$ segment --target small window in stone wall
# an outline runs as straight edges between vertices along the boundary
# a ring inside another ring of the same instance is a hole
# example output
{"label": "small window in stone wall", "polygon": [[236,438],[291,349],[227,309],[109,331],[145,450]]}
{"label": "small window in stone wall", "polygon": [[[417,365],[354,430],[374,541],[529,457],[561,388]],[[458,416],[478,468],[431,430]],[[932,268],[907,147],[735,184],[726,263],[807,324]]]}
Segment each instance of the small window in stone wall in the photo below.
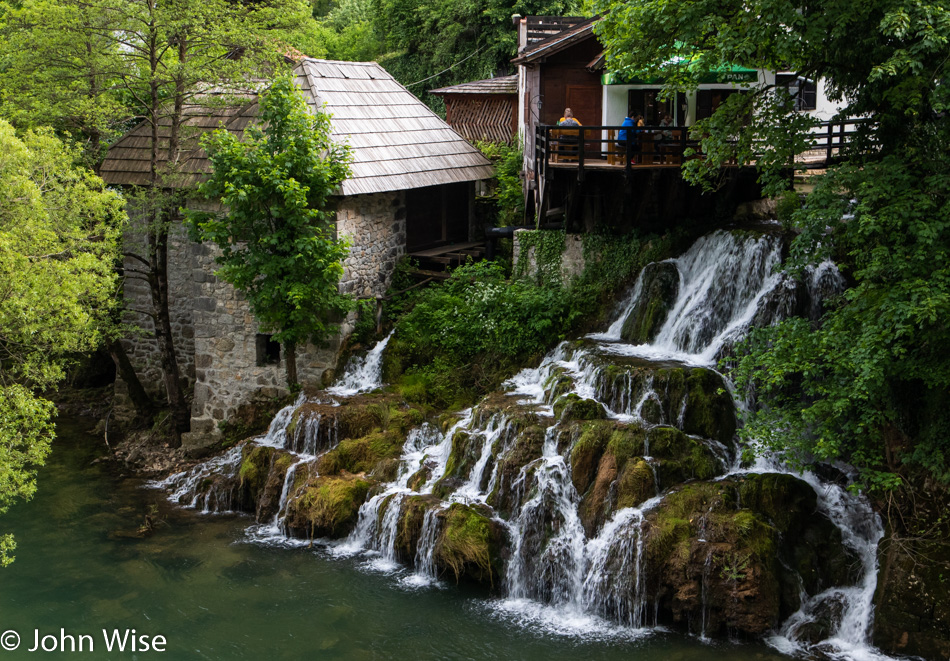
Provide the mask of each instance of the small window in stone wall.
{"label": "small window in stone wall", "polygon": [[272,339],[272,336],[267,334],[256,334],[256,362],[257,366],[272,365],[279,364],[280,360],[280,343]]}

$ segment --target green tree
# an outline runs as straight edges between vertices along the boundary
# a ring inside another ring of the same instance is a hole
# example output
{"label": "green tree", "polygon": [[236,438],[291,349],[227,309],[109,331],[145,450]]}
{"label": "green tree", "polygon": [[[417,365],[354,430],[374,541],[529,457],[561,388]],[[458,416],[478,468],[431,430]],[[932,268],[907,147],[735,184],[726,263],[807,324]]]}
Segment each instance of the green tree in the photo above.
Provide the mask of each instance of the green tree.
{"label": "green tree", "polygon": [[[264,0],[247,4],[223,0],[28,0],[3,7],[5,40],[0,53],[8,65],[0,79],[7,103],[0,109],[23,127],[49,121],[90,145],[91,161],[97,163],[98,147],[116,135],[110,129],[142,121],[148,129],[147,183],[136,192],[129,191],[130,208],[143,242],[125,245],[126,277],[146,281],[152,304],[136,312],[144,315],[142,326],[151,326],[157,342],[167,399],[177,436],[189,428],[190,409],[185,392],[169,314],[168,257],[170,232],[182,221],[178,210],[190,189],[178,168],[194,154],[197,129],[189,125],[189,118],[216,105],[230,104],[255,91],[281,65],[292,41],[301,36],[301,26],[314,25],[306,0]],[[110,348],[120,368],[128,365],[115,343]]]}
{"label": "green tree", "polygon": [[[19,140],[10,125],[0,119],[0,514],[19,498],[30,498],[35,490],[35,470],[47,456],[54,433],[52,404],[38,395],[62,380],[69,355],[93,350],[111,330],[110,311],[115,302],[117,241],[125,220],[122,200],[89,171],[78,165],[80,150],[63,146],[49,131],[28,132]],[[0,535],[0,567],[12,561],[13,540],[10,535]]]}
{"label": "green tree", "polygon": [[[766,441],[798,465],[843,458],[862,470],[865,484],[888,489],[918,470],[950,483],[950,359],[944,351],[950,319],[950,285],[946,255],[950,242],[950,139],[948,71],[950,47],[950,12],[943,1],[874,0],[859,7],[835,2],[670,0],[595,1],[595,10],[607,13],[598,28],[611,68],[666,76],[669,91],[695,89],[699,74],[726,63],[788,71],[823,81],[830,96],[843,104],[840,117],[870,117],[840,166],[830,170],[792,219],[800,233],[792,245],[792,266],[803,267],[831,257],[840,267],[850,284],[844,295],[832,302],[817,327],[797,319],[754,333],[734,373],[739,385],[759,396],[760,407],[748,419],[747,434]],[[768,190],[775,192],[788,184],[781,171],[805,139],[810,120],[794,113],[785,91],[763,87],[745,95],[735,95],[697,128],[708,158],[694,160],[686,174],[698,180],[713,172],[729,157],[757,161]]]}
{"label": "green tree", "polygon": [[263,330],[274,332],[274,338],[284,345],[288,387],[297,385],[295,346],[310,339],[320,343],[338,330],[332,320],[350,309],[351,301],[339,293],[338,284],[343,272],[342,261],[347,253],[347,242],[336,237],[330,198],[349,173],[348,147],[331,141],[330,117],[323,112],[312,114],[290,75],[278,78],[261,99],[260,121],[263,127],[249,126],[244,143],[221,129],[204,141],[214,172],[200,188],[201,194],[226,209],[221,213],[192,211],[187,214],[194,239],[214,242],[220,249],[218,276],[244,293]]}
{"label": "green tree", "polygon": [[107,146],[125,128],[128,118],[135,114],[117,83],[123,60],[118,41],[109,32],[114,20],[111,14],[84,0],[25,0],[16,4],[0,3],[0,56],[4,65],[0,70],[0,114],[19,129],[51,126],[84,145],[90,167],[97,168]]}

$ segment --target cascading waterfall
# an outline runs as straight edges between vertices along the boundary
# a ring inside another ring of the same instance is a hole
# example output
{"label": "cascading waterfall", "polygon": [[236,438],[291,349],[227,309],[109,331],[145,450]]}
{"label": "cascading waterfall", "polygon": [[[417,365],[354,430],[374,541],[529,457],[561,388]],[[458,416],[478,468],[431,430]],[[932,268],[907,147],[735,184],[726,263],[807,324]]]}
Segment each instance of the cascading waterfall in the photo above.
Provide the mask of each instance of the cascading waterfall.
{"label": "cascading waterfall", "polygon": [[[593,525],[578,514],[583,500],[572,478],[572,456],[582,442],[582,435],[554,413],[572,396],[597,403],[612,423],[647,428],[675,426],[719,467],[722,478],[745,473],[787,473],[778,460],[763,458],[744,468],[727,440],[693,430],[689,395],[674,395],[675,386],[661,380],[657,370],[669,366],[699,366],[709,375],[719,356],[753,324],[773,323],[793,310],[816,318],[820,311],[820,299],[841,290],[840,276],[830,263],[809,270],[802,286],[777,270],[781,257],[781,240],[766,234],[715,232],[697,241],[684,255],[664,263],[675,267],[679,284],[667,314],[650,341],[638,344],[621,340],[624,323],[648,291],[641,274],[618,317],[605,332],[554,348],[536,368],[522,370],[506,383],[508,407],[465,410],[443,433],[427,422],[409,431],[394,481],[379,486],[360,507],[356,525],[346,539],[330,547],[338,555],[373,554],[373,567],[390,571],[400,559],[413,565],[415,585],[431,584],[438,576],[436,557],[446,511],[458,504],[491,510],[493,522],[508,531],[509,557],[504,572],[500,610],[528,619],[548,608],[546,618],[563,616],[589,630],[613,621],[635,630],[656,625],[659,604],[648,599],[645,541],[647,518],[672,492],[660,480],[647,433],[638,456],[652,488],[634,503],[618,507],[612,490],[604,492],[604,518]],[[833,635],[817,647],[854,659],[872,653],[868,645],[876,571],[876,550],[882,526],[865,501],[807,474],[803,477],[816,492],[820,510],[841,530],[843,542],[862,562],[862,575],[856,586],[834,588],[803,598],[801,609],[782,626],[771,642],[783,651],[809,648],[797,640],[797,630],[831,599],[844,604]],[[266,437],[256,442],[301,453],[288,471],[273,527],[278,528],[296,471],[316,454],[287,431],[294,409],[290,407],[279,413]],[[380,388],[380,362],[388,336],[358,364],[351,364],[329,395],[343,397]],[[413,556],[400,558],[397,546],[399,519],[406,499],[424,497],[430,502],[439,502],[425,509]],[[519,410],[546,420],[538,454],[511,470],[505,458],[524,450]],[[236,471],[241,453],[228,452],[215,467],[168,478],[161,486],[174,490],[177,503],[213,470]],[[702,581],[700,635],[707,635],[711,562],[715,551],[709,546]],[[466,446],[464,471],[453,458],[453,439]],[[208,497],[191,503],[209,510]]]}
{"label": "cascading waterfall", "polygon": [[330,394],[342,397],[346,397],[378,389],[382,386],[382,359],[383,353],[392,335],[392,332],[385,338],[374,346],[365,356],[351,359],[347,365],[341,378],[336,384],[326,390]]}

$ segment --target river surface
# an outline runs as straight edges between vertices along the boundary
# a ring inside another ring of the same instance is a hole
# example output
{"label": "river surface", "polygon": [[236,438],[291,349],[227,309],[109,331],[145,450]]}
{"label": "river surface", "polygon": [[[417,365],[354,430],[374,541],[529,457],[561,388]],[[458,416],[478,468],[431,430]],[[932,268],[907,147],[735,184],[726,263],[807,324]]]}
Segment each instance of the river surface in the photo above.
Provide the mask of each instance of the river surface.
{"label": "river surface", "polygon": [[[447,584],[438,587],[410,588],[399,573],[381,573],[370,569],[365,558],[333,558],[322,548],[283,548],[244,541],[250,517],[223,515],[208,516],[169,507],[162,493],[143,488],[140,480],[115,475],[105,464],[92,463],[104,450],[101,439],[83,432],[78,425],[62,422],[52,455],[39,476],[39,489],[33,501],[19,504],[0,520],[0,530],[14,533],[18,543],[16,563],[0,571],[0,631],[18,631],[22,646],[14,652],[0,650],[0,660],[54,656],[40,651],[30,653],[35,634],[91,634],[95,651],[79,655],[88,659],[380,659],[439,660],[448,659],[697,661],[701,660],[770,661],[788,658],[760,644],[722,642],[710,645],[681,634],[654,632],[642,636],[620,630],[581,635],[583,621],[570,634],[558,630],[562,625],[514,619],[480,588]],[[135,629],[136,633],[167,638],[166,653],[106,652],[101,629]],[[153,533],[136,538],[147,514],[158,506]]]}

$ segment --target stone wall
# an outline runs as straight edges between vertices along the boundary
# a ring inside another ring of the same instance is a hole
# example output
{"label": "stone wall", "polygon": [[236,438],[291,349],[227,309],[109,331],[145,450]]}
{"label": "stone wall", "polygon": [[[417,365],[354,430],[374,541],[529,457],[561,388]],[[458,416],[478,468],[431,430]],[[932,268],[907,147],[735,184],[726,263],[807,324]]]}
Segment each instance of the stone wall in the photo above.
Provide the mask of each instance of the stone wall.
{"label": "stone wall", "polygon": [[390,284],[397,260],[405,253],[406,239],[406,215],[405,192],[396,192],[353,196],[341,199],[337,211],[337,235],[348,237],[351,243],[350,254],[344,262],[345,271],[341,281],[341,291],[360,297],[376,297],[384,294]]}
{"label": "stone wall", "polygon": [[[172,230],[169,251],[170,303],[175,344],[183,374],[189,383],[186,392],[193,393],[191,432],[182,437],[185,448],[205,447],[221,437],[217,424],[234,416],[240,406],[254,399],[278,397],[286,393],[285,366],[282,347],[278,363],[262,361],[258,347],[259,327],[242,294],[215,276],[215,248],[189,241],[181,224]],[[337,235],[350,237],[351,251],[345,262],[341,290],[359,297],[383,295],[390,283],[397,259],[405,252],[405,198],[402,192],[342,198],[337,205]],[[149,316],[130,312],[130,320],[143,330],[123,342],[146,388],[162,400],[164,392],[159,356]],[[297,349],[298,378],[302,384],[320,384],[325,372],[335,366],[341,342],[352,330],[353,316],[341,322],[341,333],[324,348],[308,345]],[[151,310],[151,304],[146,282],[129,278],[124,286],[128,310]],[[126,245],[137,251],[144,251],[144,241],[140,235],[130,234]],[[122,401],[125,385],[117,383],[117,394]],[[126,267],[136,268],[135,260],[127,260]]]}
{"label": "stone wall", "polygon": [[[191,433],[182,438],[185,446],[200,447],[214,441],[219,436],[218,423],[234,416],[240,406],[255,397],[275,398],[286,394],[286,366],[283,347],[278,362],[267,364],[258,359],[259,326],[242,294],[213,275],[216,249],[192,244],[197,256],[194,266],[194,358],[196,379],[192,407]],[[297,349],[298,380],[304,384],[319,384],[325,370],[334,366],[341,338],[337,337],[328,347],[321,349],[309,344]]]}
{"label": "stone wall", "polygon": [[[566,234],[565,239],[565,249],[561,257],[560,274],[562,283],[568,285],[584,271],[585,264],[582,234]],[[523,259],[527,259],[527,264],[524,268],[524,273],[527,277],[534,278],[537,273],[537,267],[536,248],[532,246],[525,251],[521,250],[521,240],[528,232],[547,232],[551,230],[515,230],[513,238],[513,273],[521,273],[519,262]]]}
{"label": "stone wall", "polygon": [[[172,328],[181,376],[187,381],[186,392],[192,387],[195,377],[194,354],[193,283],[193,265],[196,257],[204,248],[189,241],[183,225],[172,226],[169,235],[168,263],[169,301]],[[152,312],[152,302],[148,284],[136,273],[145,267],[136,258],[124,257],[124,266],[126,273],[123,289],[126,310],[125,321],[137,330],[121,341],[143,385],[150,394],[162,400],[165,395],[160,355],[154,333],[154,325],[151,317],[143,312]],[[147,255],[146,237],[140,230],[140,225],[133,220],[133,231],[128,232],[124,238],[123,250],[143,256]],[[117,385],[117,395],[121,403],[126,391],[125,384],[120,381]],[[135,215],[133,210],[130,215],[134,220]]]}

